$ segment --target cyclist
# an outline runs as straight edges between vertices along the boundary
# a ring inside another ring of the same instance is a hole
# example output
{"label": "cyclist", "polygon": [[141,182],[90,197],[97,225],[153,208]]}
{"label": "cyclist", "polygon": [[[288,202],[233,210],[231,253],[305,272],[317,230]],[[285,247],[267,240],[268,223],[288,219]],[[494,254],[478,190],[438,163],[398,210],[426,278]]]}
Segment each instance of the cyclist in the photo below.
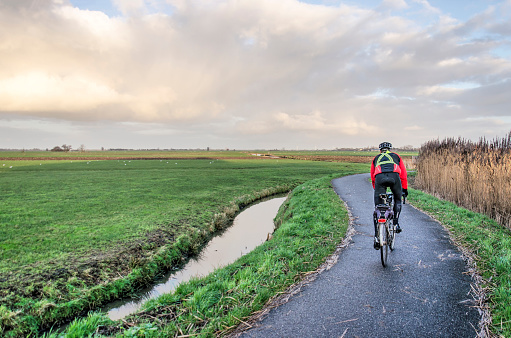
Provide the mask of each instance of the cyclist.
{"label": "cyclist", "polygon": [[[384,194],[389,186],[394,196],[394,213],[393,224],[396,225],[396,233],[401,233],[401,228],[398,221],[401,210],[401,200],[402,196],[406,197],[408,195],[407,186],[407,173],[404,163],[401,158],[397,153],[391,152],[392,144],[388,142],[384,142],[379,145],[380,153],[373,159],[371,167],[371,178],[374,191],[374,201],[375,205],[381,204],[382,201],[379,195]],[[377,220],[374,218],[374,227],[375,231],[374,248],[379,250],[380,244],[377,235]]]}

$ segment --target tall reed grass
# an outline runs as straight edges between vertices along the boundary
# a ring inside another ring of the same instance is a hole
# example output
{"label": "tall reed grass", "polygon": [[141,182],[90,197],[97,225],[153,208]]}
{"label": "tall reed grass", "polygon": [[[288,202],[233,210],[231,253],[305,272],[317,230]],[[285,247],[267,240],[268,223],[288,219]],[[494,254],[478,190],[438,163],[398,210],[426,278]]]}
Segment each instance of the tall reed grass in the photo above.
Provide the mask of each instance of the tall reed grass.
{"label": "tall reed grass", "polygon": [[442,141],[434,140],[425,143],[420,149],[416,164],[417,170],[416,184],[420,189],[474,211],[487,215],[506,227],[511,228],[511,131],[506,137],[489,140],[482,138],[476,143],[462,138],[447,138]]}

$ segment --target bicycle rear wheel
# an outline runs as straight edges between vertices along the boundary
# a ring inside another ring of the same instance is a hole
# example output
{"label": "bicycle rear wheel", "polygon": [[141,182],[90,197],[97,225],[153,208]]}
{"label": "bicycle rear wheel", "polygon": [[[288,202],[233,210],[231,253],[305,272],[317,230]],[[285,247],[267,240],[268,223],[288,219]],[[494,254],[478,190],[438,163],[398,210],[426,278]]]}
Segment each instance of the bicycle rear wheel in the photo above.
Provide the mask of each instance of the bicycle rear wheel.
{"label": "bicycle rear wheel", "polygon": [[388,237],[388,233],[387,228],[385,223],[379,223],[380,244],[381,262],[384,268],[387,264],[389,246]]}

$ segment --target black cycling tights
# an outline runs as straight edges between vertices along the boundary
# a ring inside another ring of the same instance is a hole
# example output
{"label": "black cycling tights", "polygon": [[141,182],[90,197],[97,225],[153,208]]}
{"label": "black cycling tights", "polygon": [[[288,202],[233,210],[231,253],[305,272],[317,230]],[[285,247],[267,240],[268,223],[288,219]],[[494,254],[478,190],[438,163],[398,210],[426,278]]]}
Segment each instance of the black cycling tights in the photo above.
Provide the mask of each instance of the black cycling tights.
{"label": "black cycling tights", "polygon": [[375,182],[374,201],[375,205],[380,204],[383,202],[379,197],[380,194],[385,194],[388,186],[390,188],[394,196],[394,223],[397,223],[401,209],[402,189],[401,180],[398,173],[392,172],[388,173],[381,173],[375,176]]}

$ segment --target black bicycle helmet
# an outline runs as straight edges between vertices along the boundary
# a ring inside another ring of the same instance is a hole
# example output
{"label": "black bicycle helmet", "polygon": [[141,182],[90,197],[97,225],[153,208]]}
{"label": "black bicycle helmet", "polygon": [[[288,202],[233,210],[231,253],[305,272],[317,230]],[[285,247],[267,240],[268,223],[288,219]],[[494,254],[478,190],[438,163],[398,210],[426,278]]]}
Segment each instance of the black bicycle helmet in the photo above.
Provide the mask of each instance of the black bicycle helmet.
{"label": "black bicycle helmet", "polygon": [[379,148],[381,152],[382,149],[388,149],[388,150],[392,149],[392,144],[388,142],[383,142],[379,144]]}

